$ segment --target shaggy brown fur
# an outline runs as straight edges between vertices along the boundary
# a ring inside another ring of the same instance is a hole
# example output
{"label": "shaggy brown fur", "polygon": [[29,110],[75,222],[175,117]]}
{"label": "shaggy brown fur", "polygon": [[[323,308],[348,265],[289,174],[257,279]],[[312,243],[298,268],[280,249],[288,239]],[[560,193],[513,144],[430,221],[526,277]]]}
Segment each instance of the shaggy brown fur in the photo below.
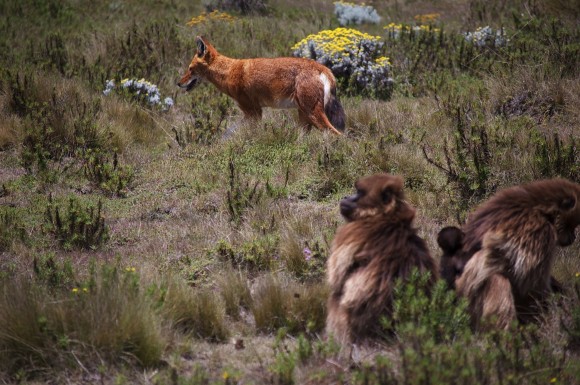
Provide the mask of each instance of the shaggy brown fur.
{"label": "shaggy brown fur", "polygon": [[406,279],[415,267],[421,272],[431,272],[431,277],[428,285],[432,286],[438,277],[435,262],[431,257],[424,241],[416,234],[416,230],[411,226],[416,212],[403,198],[403,182],[400,177],[382,174],[361,178],[355,185],[357,191],[355,195],[343,199],[340,203],[340,210],[347,223],[338,229],[332,245],[332,251],[327,266],[328,280],[331,292],[328,302],[328,311],[326,327],[327,333],[343,344],[353,343],[377,336],[381,332],[380,321],[381,316],[390,316],[392,312],[393,289],[396,279]]}
{"label": "shaggy brown fur", "polygon": [[447,282],[449,288],[455,289],[455,281],[461,274],[466,262],[461,251],[463,244],[464,233],[457,227],[450,226],[442,229],[439,233],[437,239],[437,243],[443,251],[443,254],[440,259],[440,272],[441,278]]}
{"label": "shaggy brown fur", "polygon": [[498,193],[482,205],[470,216],[464,228],[463,248],[457,253],[467,261],[463,272],[456,282],[458,293],[467,297],[475,326],[479,326],[491,319],[498,328],[506,328],[516,318],[523,322],[535,319],[550,292],[561,290],[559,283],[549,276],[553,261],[553,252],[556,245],[567,246],[575,242],[575,228],[580,224],[580,185],[564,179],[552,179],[539,181],[506,189]]}

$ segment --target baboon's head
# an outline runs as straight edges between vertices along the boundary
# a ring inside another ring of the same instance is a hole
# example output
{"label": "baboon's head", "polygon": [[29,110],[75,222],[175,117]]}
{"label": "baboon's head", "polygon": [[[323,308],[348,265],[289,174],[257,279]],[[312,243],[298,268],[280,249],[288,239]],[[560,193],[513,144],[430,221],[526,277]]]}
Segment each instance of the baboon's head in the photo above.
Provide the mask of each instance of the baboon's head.
{"label": "baboon's head", "polygon": [[217,54],[217,52],[213,46],[203,37],[197,35],[196,40],[197,50],[183,77],[178,81],[177,85],[187,91],[189,91],[199,84],[208,68],[211,63]]}
{"label": "baboon's head", "polygon": [[464,237],[464,234],[461,229],[453,226],[448,226],[440,230],[437,238],[437,242],[443,252],[440,261],[440,272],[441,276],[447,283],[450,288],[455,288],[455,281],[461,274],[468,259],[469,259],[462,250]]}
{"label": "baboon's head", "polygon": [[409,206],[404,200],[403,187],[403,181],[401,177],[385,174],[377,174],[359,179],[355,184],[356,194],[343,198],[340,202],[340,211],[343,216],[348,222],[381,216],[389,217],[396,216],[397,220],[410,221],[414,216],[414,209]]}
{"label": "baboon's head", "polygon": [[569,246],[575,241],[576,237],[575,231],[580,224],[580,184],[574,184],[570,182],[570,190],[568,196],[562,199],[559,204],[559,214],[555,217],[554,225],[556,229],[558,244],[561,246]]}
{"label": "baboon's head", "polygon": [[510,197],[512,202],[522,201],[526,206],[534,206],[537,212],[542,213],[547,221],[553,225],[556,235],[557,243],[561,246],[569,246],[575,241],[576,237],[575,231],[580,224],[580,184],[561,178],[548,179],[536,181],[508,190],[513,192]]}

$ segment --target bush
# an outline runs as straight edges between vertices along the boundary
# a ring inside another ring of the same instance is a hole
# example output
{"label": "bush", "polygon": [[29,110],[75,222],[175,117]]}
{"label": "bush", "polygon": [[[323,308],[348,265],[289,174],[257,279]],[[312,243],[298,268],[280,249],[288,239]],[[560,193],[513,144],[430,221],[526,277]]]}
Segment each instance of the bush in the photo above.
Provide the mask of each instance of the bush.
{"label": "bush", "polygon": [[340,25],[345,26],[351,24],[371,23],[376,24],[380,22],[381,18],[372,6],[355,4],[342,1],[334,2],[334,13],[338,19]]}
{"label": "bush", "polygon": [[330,68],[345,91],[350,94],[356,94],[383,99],[389,99],[392,92],[393,81],[390,75],[391,64],[388,58],[382,55],[383,43],[379,41],[380,37],[363,33],[353,29],[339,28],[333,30],[324,30],[316,34],[309,35],[292,47],[293,55],[312,59]]}
{"label": "bush", "polygon": [[49,200],[46,211],[46,221],[48,226],[48,230],[65,249],[70,249],[75,247],[89,249],[93,249],[99,246],[108,240],[108,228],[105,223],[105,219],[102,213],[102,202],[99,200],[96,208],[92,205],[83,206],[80,202],[73,197],[69,197],[69,204],[66,212],[62,212],[60,207],[53,202],[52,196],[49,196]]}
{"label": "bush", "polygon": [[264,195],[265,190],[261,185],[259,181],[250,184],[249,177],[241,175],[240,171],[233,159],[231,154],[228,164],[229,168],[229,188],[226,193],[227,206],[231,221],[235,224],[240,225],[243,219],[243,215],[245,210],[258,204]]}
{"label": "bush", "polygon": [[260,271],[267,270],[274,266],[275,255],[276,237],[272,236],[264,236],[250,240],[236,247],[225,241],[220,241],[214,251],[219,259],[224,262],[231,264],[235,269],[242,269],[253,273]]}
{"label": "bush", "polygon": [[[23,137],[21,156],[22,165],[30,173],[36,172],[45,173],[50,170],[51,162],[56,163],[68,157],[74,157],[79,151],[87,149],[106,148],[108,140],[98,127],[97,122],[102,112],[102,107],[99,99],[87,96],[81,89],[78,83],[59,79],[57,83],[49,73],[40,73],[40,76],[25,72],[13,74],[7,73],[5,83],[0,82],[0,93],[8,94],[7,112],[21,119],[23,130]],[[52,85],[51,80],[56,82],[56,86]]]}
{"label": "bush", "polygon": [[108,194],[114,196],[126,196],[127,191],[134,177],[133,169],[129,166],[123,166],[119,165],[118,156],[116,152],[113,155],[112,160],[105,155],[104,152],[96,150],[94,151],[89,150],[84,153],[83,157],[85,162],[83,168],[85,176],[99,188]]}
{"label": "bush", "polygon": [[533,136],[535,147],[535,163],[538,170],[538,177],[545,178],[563,177],[571,180],[580,183],[580,152],[578,149],[576,138],[572,137],[566,141],[561,139],[557,132],[550,136],[536,132]]}
{"label": "bush", "polygon": [[394,338],[391,342],[398,354],[396,361],[389,356],[379,355],[354,373],[354,384],[383,383],[430,384],[437,385],[450,384],[540,384],[570,381],[578,368],[571,362],[565,363],[566,355],[559,345],[540,338],[536,327],[514,328],[507,330],[494,330],[486,333],[472,334],[465,300],[456,298],[455,293],[448,290],[444,281],[439,281],[429,296],[423,290],[426,277],[415,272],[407,284],[398,284],[394,296]]}
{"label": "bush", "polygon": [[137,101],[142,105],[150,107],[158,107],[164,110],[167,110],[173,106],[174,102],[171,97],[166,97],[161,100],[162,96],[157,86],[144,79],[131,79],[127,78],[119,81],[119,85],[117,86],[114,80],[107,80],[103,94],[108,95],[112,92],[117,93],[131,100]]}
{"label": "bush", "polygon": [[108,35],[101,53],[92,61],[82,61],[78,64],[79,70],[89,81],[95,89],[101,89],[108,79],[114,79],[118,81],[129,78],[138,79],[149,79],[157,83],[159,79],[160,74],[167,70],[174,71],[175,67],[181,67],[182,63],[178,53],[184,51],[184,47],[178,31],[178,26],[174,20],[168,21],[159,21],[155,20],[139,24],[135,23],[120,36],[113,34]]}
{"label": "bush", "polygon": [[415,333],[420,333],[422,338],[427,338],[438,343],[454,341],[465,334],[470,334],[470,318],[467,312],[467,302],[462,298],[457,298],[455,292],[449,290],[444,280],[439,280],[429,294],[425,291],[429,278],[429,274],[421,274],[415,270],[406,283],[398,282],[394,292],[393,313],[392,320],[397,336],[404,340],[413,338]]}
{"label": "bush", "polygon": [[482,111],[478,111],[468,102],[461,104],[451,98],[443,104],[445,113],[453,119],[453,142],[450,146],[446,138],[444,142],[443,149],[444,162],[430,155],[430,146],[424,144],[422,148],[424,156],[427,161],[445,174],[449,182],[453,184],[459,200],[458,204],[460,213],[465,212],[474,202],[478,201],[494,190],[494,186],[490,185],[489,181],[491,170],[492,151],[488,135],[488,129],[484,120]]}
{"label": "bush", "polygon": [[249,310],[252,305],[252,298],[247,278],[244,276],[243,271],[236,271],[232,269],[228,269],[219,277],[218,282],[221,296],[224,302],[225,312],[228,316],[235,320],[240,320],[240,310],[242,309]]}
{"label": "bush", "polygon": [[252,312],[255,322],[257,331],[269,333],[284,327],[289,333],[296,334],[301,332],[316,333],[323,330],[326,317],[326,303],[328,291],[324,284],[297,284],[284,277],[271,275],[267,275],[258,280],[253,298]]}
{"label": "bush", "polygon": [[192,288],[187,286],[180,282],[173,281],[168,284],[167,290],[164,295],[161,310],[163,317],[169,320],[174,329],[192,336],[196,338],[205,339],[215,342],[221,342],[226,341],[229,335],[229,331],[225,323],[224,308],[217,295],[208,289],[200,288]]}
{"label": "bush", "polygon": [[234,11],[239,12],[243,15],[255,14],[259,14],[263,15],[268,13],[268,0],[209,0],[205,5],[205,7],[208,12],[216,10],[229,11]]}
{"label": "bush", "polygon": [[208,22],[224,21],[231,22],[235,21],[237,19],[225,12],[221,12],[217,10],[214,10],[208,14],[208,13],[204,12],[199,15],[192,18],[187,24],[189,26],[194,26]]}
{"label": "bush", "polygon": [[21,242],[25,240],[27,236],[25,227],[20,218],[16,210],[10,207],[0,206],[0,252],[9,250],[15,242]]}
{"label": "bush", "polygon": [[567,334],[568,342],[570,347],[578,351],[580,350],[580,272],[576,272],[575,277],[573,291],[572,295],[568,299],[566,305],[567,312],[569,313],[569,317],[562,325]]}
{"label": "bush", "polygon": [[506,38],[506,34],[503,28],[495,30],[488,26],[478,28],[473,32],[464,32],[465,40],[473,44],[478,47],[499,47],[503,46],[507,44],[509,40]]}
{"label": "bush", "polygon": [[123,269],[117,265],[105,265],[99,270],[92,264],[88,279],[75,287],[55,287],[49,291],[42,281],[32,281],[22,275],[0,282],[0,370],[13,375],[35,376],[46,370],[64,370],[81,367],[85,370],[89,368],[96,371],[98,365],[105,362],[115,365],[121,362],[132,362],[146,367],[158,364],[165,342],[161,336],[159,320],[152,310],[151,304],[141,289],[139,277],[133,268]]}

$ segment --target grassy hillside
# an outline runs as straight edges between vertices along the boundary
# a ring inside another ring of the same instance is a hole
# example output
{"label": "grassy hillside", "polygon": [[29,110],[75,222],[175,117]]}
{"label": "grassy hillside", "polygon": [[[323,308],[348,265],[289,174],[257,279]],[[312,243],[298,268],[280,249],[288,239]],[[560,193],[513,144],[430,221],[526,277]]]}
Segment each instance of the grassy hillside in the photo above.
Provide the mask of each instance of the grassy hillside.
{"label": "grassy hillside", "polygon": [[[261,124],[245,124],[234,102],[206,83],[186,94],[175,85],[195,53],[195,35],[205,35],[221,53],[231,57],[290,56],[294,45],[311,34],[340,27],[331,1],[233,1],[127,0],[109,1],[5,0],[0,3],[0,383],[207,384],[380,383],[429,384],[580,384],[580,243],[558,250],[553,274],[566,286],[566,295],[556,298],[541,325],[500,332],[475,334],[470,331],[464,306],[441,286],[431,300],[420,294],[421,278],[399,291],[396,334],[378,346],[359,349],[348,360],[323,335],[327,290],[324,283],[325,264],[336,228],[342,223],[337,204],[359,177],[379,172],[403,175],[407,198],[417,209],[416,225],[437,259],[440,253],[434,240],[445,225],[461,225],[471,210],[499,189],[533,180],[561,176],[580,183],[580,2],[559,0],[370,1],[382,18],[378,24],[350,25],[384,42],[379,54],[389,58],[392,90],[373,94],[342,77],[338,94],[347,114],[346,135],[340,138],[298,126],[295,111],[267,110]],[[161,102],[170,97],[173,104],[156,103],[119,85],[128,78],[156,84]],[[465,40],[464,33],[488,26],[504,33],[479,45]],[[104,93],[110,80],[116,84],[113,91]],[[208,13],[215,6],[228,15]]]}

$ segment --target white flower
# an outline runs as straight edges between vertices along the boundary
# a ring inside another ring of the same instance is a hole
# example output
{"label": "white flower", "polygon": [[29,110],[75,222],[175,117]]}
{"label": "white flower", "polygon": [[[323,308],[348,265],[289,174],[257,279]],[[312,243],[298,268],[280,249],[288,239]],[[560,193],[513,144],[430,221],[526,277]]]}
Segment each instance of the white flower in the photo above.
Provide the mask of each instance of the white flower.
{"label": "white flower", "polygon": [[149,98],[148,99],[150,104],[155,105],[153,104],[158,104],[160,101],[160,96],[157,94],[156,94],[149,96]]}
{"label": "white flower", "polygon": [[114,80],[107,80],[105,89],[103,92],[104,95],[109,95],[110,92],[115,88],[115,84]]}
{"label": "white flower", "polygon": [[343,26],[350,24],[372,23],[376,24],[380,22],[381,18],[375,9],[371,6],[360,5],[341,2],[334,2],[335,10],[334,12],[338,19],[340,25]]}

